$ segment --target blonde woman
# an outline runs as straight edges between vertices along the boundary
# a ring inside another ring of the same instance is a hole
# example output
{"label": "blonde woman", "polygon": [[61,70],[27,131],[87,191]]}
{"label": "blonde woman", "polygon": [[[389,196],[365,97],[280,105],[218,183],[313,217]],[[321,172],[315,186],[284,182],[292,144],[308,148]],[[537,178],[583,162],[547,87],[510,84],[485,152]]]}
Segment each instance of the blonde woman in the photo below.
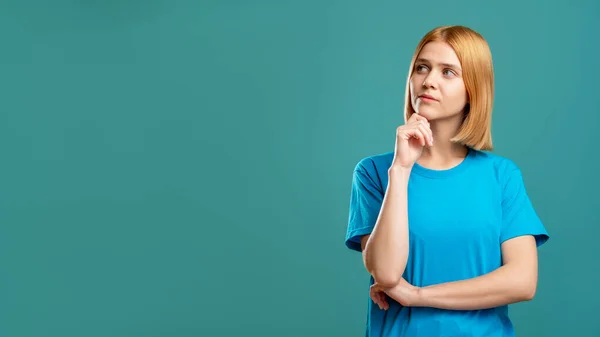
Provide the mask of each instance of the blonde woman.
{"label": "blonde woman", "polygon": [[494,84],[492,57],[488,44],[480,34],[464,26],[437,27],[425,35],[418,45],[410,65],[406,89],[404,124],[397,128],[395,151],[363,158],[356,166],[353,175],[349,220],[345,242],[348,248],[362,252],[364,264],[371,276],[371,283],[366,336],[487,337],[516,336],[506,308],[509,304],[533,299],[536,290],[538,265],[537,248],[548,240],[549,236],[532,205],[526,191],[520,168],[511,160],[492,153],[491,127]]}

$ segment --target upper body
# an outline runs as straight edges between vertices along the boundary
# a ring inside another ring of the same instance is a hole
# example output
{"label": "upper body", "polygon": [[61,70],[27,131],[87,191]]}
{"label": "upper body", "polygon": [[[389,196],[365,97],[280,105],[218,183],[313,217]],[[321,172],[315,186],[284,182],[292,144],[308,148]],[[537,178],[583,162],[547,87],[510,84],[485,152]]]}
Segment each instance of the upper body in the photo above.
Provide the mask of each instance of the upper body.
{"label": "upper body", "polygon": [[370,276],[367,336],[491,337],[506,337],[515,335],[506,308],[510,304],[533,299],[537,287],[538,249],[549,237],[528,196],[520,168],[511,160],[492,153],[491,127],[494,86],[493,66],[489,46],[480,34],[464,26],[437,27],[425,35],[419,43],[412,58],[405,95],[404,124],[397,128],[394,151],[363,158],[355,167],[350,200],[350,214],[345,243],[348,248],[362,252],[363,261]]}
{"label": "upper body", "polygon": [[[537,247],[547,241],[548,234],[534,209],[526,191],[520,169],[513,161],[484,151],[471,150],[463,161],[455,167],[445,170],[430,170],[416,163],[411,172],[408,188],[409,254],[403,277],[407,282],[417,287],[422,287],[478,277],[498,269],[502,264],[501,245],[508,240],[522,236],[533,236]],[[369,299],[367,324],[368,336],[430,336],[477,337],[481,336],[500,337],[515,336],[506,305],[488,309],[472,310],[456,310],[427,307],[404,307],[390,297],[388,310],[382,310]],[[348,248],[361,252],[361,238],[371,233],[377,218],[388,183],[388,173],[393,157],[392,152],[368,157],[360,161],[356,167],[352,186],[350,218],[345,242]],[[375,280],[371,277],[370,285]]]}

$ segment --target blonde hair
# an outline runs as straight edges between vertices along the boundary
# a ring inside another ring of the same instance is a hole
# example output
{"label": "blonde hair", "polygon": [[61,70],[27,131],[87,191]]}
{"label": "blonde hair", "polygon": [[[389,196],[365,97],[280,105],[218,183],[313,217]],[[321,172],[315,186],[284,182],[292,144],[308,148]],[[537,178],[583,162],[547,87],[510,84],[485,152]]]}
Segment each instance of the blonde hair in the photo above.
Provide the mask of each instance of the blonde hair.
{"label": "blonde hair", "polygon": [[411,61],[406,87],[404,117],[406,122],[415,112],[411,104],[410,89],[410,82],[414,69],[416,60],[422,49],[427,43],[437,41],[446,43],[452,47],[461,63],[464,83],[466,88],[468,101],[463,122],[457,133],[450,141],[459,143],[478,150],[493,150],[491,131],[492,111],[494,95],[494,73],[491,53],[488,43],[480,34],[469,28],[462,26],[441,26],[430,31],[422,38],[417,47]]}

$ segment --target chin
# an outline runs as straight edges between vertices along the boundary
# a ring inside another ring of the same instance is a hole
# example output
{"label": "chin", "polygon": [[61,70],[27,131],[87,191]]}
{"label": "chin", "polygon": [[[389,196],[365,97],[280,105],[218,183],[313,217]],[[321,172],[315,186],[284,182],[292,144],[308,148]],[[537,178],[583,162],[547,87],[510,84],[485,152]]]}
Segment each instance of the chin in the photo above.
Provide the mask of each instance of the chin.
{"label": "chin", "polygon": [[438,115],[433,111],[430,110],[432,109],[419,109],[419,111],[417,113],[428,120],[433,120]]}

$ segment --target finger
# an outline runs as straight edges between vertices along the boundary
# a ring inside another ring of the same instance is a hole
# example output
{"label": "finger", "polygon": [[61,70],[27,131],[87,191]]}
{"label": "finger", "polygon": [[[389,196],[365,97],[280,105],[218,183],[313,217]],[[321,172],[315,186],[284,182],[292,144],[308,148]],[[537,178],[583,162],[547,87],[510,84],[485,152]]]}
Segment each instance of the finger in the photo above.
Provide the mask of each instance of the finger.
{"label": "finger", "polygon": [[370,296],[373,302],[381,309],[382,309],[382,306],[380,302],[379,304],[379,299],[378,292],[371,288],[370,292]]}
{"label": "finger", "polygon": [[423,117],[418,115],[420,114],[416,113],[413,113],[407,121],[407,123],[418,120],[419,117]]}
{"label": "finger", "polygon": [[421,146],[425,146],[426,144],[426,132],[421,130],[420,127],[421,126],[415,126],[410,132],[411,137],[417,139]]}
{"label": "finger", "polygon": [[377,302],[381,310],[382,309],[383,311],[384,307],[384,301],[381,295],[381,292],[377,292],[376,297],[377,295]]}
{"label": "finger", "polygon": [[413,138],[417,139],[421,146],[425,146],[427,133],[419,129],[418,125],[413,125],[411,126],[406,126],[399,128],[398,129],[398,137],[399,137],[404,140],[409,140]]}
{"label": "finger", "polygon": [[426,138],[426,142],[429,146],[433,144],[430,144],[433,138],[432,132],[430,127],[430,123],[426,120],[419,120],[421,121],[417,121],[413,122],[412,126],[417,128],[423,133]]}
{"label": "finger", "polygon": [[411,120],[414,116],[414,120],[419,121],[428,121],[427,118],[426,118],[419,114],[418,113],[415,113],[411,116]]}
{"label": "finger", "polygon": [[[420,125],[421,125],[425,126],[428,131],[431,129],[431,127],[430,123],[427,119],[424,118],[410,122],[410,124],[408,124],[408,127],[416,127]],[[426,132],[428,133],[430,132]]]}
{"label": "finger", "polygon": [[426,138],[426,142],[428,146],[433,146],[433,141],[432,132],[430,128],[425,124],[420,124],[418,127],[419,129],[423,134]]}
{"label": "finger", "polygon": [[430,123],[427,119],[423,118],[421,118],[410,122],[408,125],[418,125],[422,124],[428,126],[426,127],[430,127]]}
{"label": "finger", "polygon": [[373,286],[374,290],[375,290],[379,292],[383,291],[385,289],[382,286],[377,283],[374,283]]}
{"label": "finger", "polygon": [[378,301],[379,305],[382,310],[387,310],[388,305],[385,297],[385,293],[381,291],[380,291],[377,293],[378,297]]}
{"label": "finger", "polygon": [[380,291],[378,294],[378,301],[379,305],[382,310],[385,310],[386,306],[385,300]]}
{"label": "finger", "polygon": [[387,301],[387,298],[385,292],[381,292],[381,300],[384,311],[385,310],[389,309],[389,305]]}

